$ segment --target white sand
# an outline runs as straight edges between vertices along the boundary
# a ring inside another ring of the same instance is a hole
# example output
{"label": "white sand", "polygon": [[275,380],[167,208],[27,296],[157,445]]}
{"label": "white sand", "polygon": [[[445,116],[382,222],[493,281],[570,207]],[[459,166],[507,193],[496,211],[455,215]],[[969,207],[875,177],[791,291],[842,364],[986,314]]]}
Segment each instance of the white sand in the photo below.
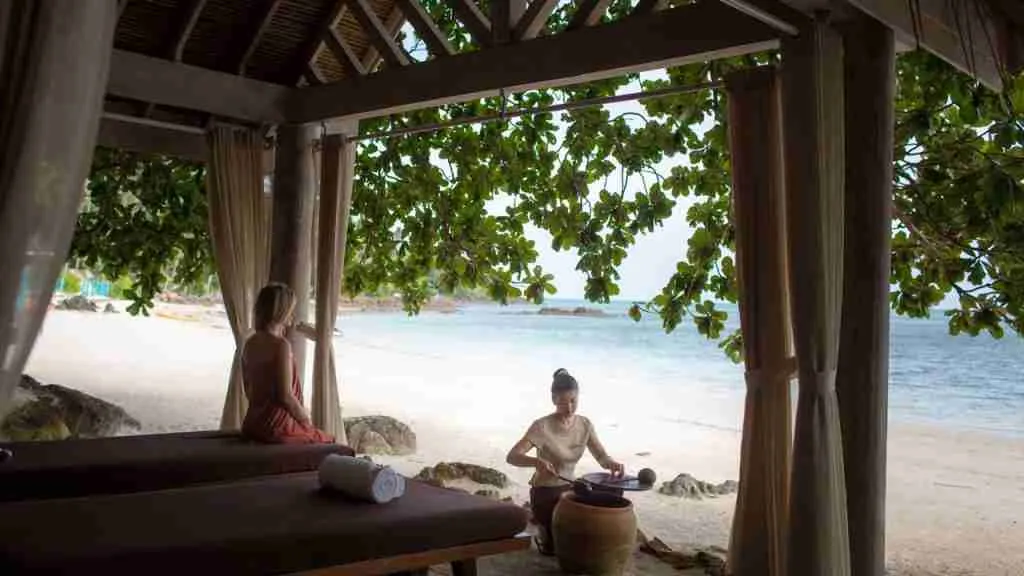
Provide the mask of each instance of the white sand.
{"label": "white sand", "polygon": [[[888,503],[888,547],[890,564],[896,574],[933,574],[1024,575],[1024,441],[969,432],[900,425],[891,427]],[[51,311],[25,371],[43,381],[77,388],[120,405],[141,421],[146,432],[216,428],[233,349],[232,335],[216,312],[192,307],[158,305],[157,312],[164,317],[134,318],[130,316]],[[548,411],[547,398],[522,394],[522,380],[548,377],[513,361],[494,367],[494,357],[399,354],[387,348],[343,340],[339,353],[341,389],[346,415],[385,413],[409,423],[418,435],[419,451],[413,457],[385,459],[403,473],[414,474],[426,465],[455,460],[492,466],[509,474],[517,484],[510,493],[519,502],[525,501],[529,471],[505,466],[504,455],[532,419]],[[608,449],[631,470],[651,466],[664,481],[683,471],[713,482],[737,478],[739,435],[734,428],[695,425],[696,415],[721,414],[715,421],[739,421],[742,406],[733,398],[688,394],[685,401],[627,393],[587,389],[581,410],[595,422]],[[726,544],[735,498],[727,497],[699,502],[680,500],[650,492],[634,498],[643,530],[670,543]],[[652,409],[679,415],[675,420],[648,417]],[[597,465],[586,458],[578,469],[595,470]],[[624,368],[623,374],[603,374],[606,378],[629,380]]]}

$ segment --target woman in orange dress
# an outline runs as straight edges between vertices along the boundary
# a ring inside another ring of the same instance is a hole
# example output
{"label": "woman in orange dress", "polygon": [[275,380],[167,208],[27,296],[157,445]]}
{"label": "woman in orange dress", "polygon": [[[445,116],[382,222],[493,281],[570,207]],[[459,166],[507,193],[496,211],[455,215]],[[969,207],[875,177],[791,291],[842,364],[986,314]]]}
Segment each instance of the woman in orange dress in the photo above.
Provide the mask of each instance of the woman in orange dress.
{"label": "woman in orange dress", "polygon": [[[334,443],[332,436],[314,427],[302,403],[303,399],[301,385],[289,341],[285,336],[285,330],[294,323],[295,293],[286,284],[272,283],[260,290],[254,309],[254,334],[246,340],[242,354],[242,363],[244,386],[248,402],[248,409],[242,425],[242,435],[252,440],[268,443]],[[308,326],[299,325],[294,327],[308,336],[311,331]]]}

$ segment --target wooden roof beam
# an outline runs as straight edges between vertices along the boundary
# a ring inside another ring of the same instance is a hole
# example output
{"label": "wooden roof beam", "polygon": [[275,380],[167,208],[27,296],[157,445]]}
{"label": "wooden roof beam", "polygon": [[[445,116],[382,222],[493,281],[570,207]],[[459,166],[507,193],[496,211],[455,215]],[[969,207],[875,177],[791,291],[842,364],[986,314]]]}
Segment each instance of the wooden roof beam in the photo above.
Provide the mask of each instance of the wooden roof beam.
{"label": "wooden roof beam", "polygon": [[305,78],[308,85],[320,85],[326,83],[315,62],[311,61],[306,64],[301,77]]}
{"label": "wooden roof beam", "polygon": [[351,75],[360,76],[365,75],[366,71],[362,63],[359,58],[352,49],[348,46],[347,41],[330,28],[325,38],[326,45],[334,57],[345,70],[347,74]]}
{"label": "wooden roof beam", "polygon": [[491,0],[491,10],[492,40],[495,45],[505,44],[513,41],[513,30],[516,24],[526,10],[526,0]]}
{"label": "wooden roof beam", "polygon": [[182,10],[167,49],[167,57],[175,62],[179,62],[182,60],[184,49],[199,18],[203,9],[207,3],[207,0],[190,0],[186,8]]}
{"label": "wooden roof beam", "polygon": [[528,42],[464,53],[399,69],[387,70],[353,81],[343,81],[327,85],[296,90],[287,108],[290,122],[318,122],[336,118],[363,119],[494,96],[501,90],[516,92],[597,80],[624,74],[763,51],[777,47],[780,33],[768,25],[717,2],[702,2],[669,9],[657,14],[636,16],[599,26],[589,27],[570,33],[547,36]]}
{"label": "wooden roof beam", "polygon": [[[405,19],[404,15],[399,7],[395,6],[384,23],[385,30],[389,33],[391,38],[397,38]],[[372,42],[367,47],[361,60],[363,68],[369,73],[374,71],[383,58]],[[403,47],[403,53],[411,60],[405,52]]]}
{"label": "wooden roof beam", "polygon": [[519,19],[513,32],[514,39],[520,41],[529,40],[537,37],[546,25],[548,19],[558,3],[558,0],[532,0],[525,13]]}
{"label": "wooden roof beam", "polygon": [[611,0],[582,0],[579,7],[571,19],[567,27],[568,30],[574,30],[585,27],[592,26],[598,23],[609,7]]}
{"label": "wooden roof beam", "polygon": [[356,19],[380,54],[389,66],[398,67],[409,65],[407,57],[397,44],[393,35],[389,34],[384,25],[376,15],[368,0],[348,0],[352,12]]}
{"label": "wooden roof beam", "polygon": [[278,123],[285,120],[284,106],[292,89],[284,86],[249,79],[235,75],[120,50],[114,50],[111,59],[107,93],[115,96],[192,110],[259,123]]}
{"label": "wooden roof beam", "polygon": [[940,0],[918,0],[920,26],[915,26],[915,20],[907,2],[892,2],[888,0],[847,0],[853,5],[895,30],[899,42],[912,46],[918,42],[914,31],[920,31],[920,45],[995,90],[1002,90],[1003,86],[1000,57],[1004,56],[995,52],[987,39],[996,37],[994,28],[998,22],[988,14],[980,14],[973,2]]}
{"label": "wooden roof beam", "polygon": [[303,76],[309,76],[307,68],[313,67],[313,62],[319,49],[324,45],[328,34],[341,16],[346,4],[346,0],[335,0],[330,4],[328,4],[324,12],[320,15],[313,33],[307,38],[295,59],[293,66],[293,71],[284,83],[288,85],[293,85],[297,83],[299,78]]}
{"label": "wooden roof beam", "polygon": [[492,39],[491,22],[478,7],[474,0],[444,0],[451,7],[459,21],[464,25],[476,43],[482,47],[486,47],[492,45]]}
{"label": "wooden roof beam", "polygon": [[455,52],[448,39],[440,30],[431,17],[417,0],[398,0],[397,4],[402,12],[425,43],[429,51],[435,58],[449,56]]}
{"label": "wooden roof beam", "polygon": [[283,0],[264,0],[258,10],[254,10],[255,14],[245,32],[241,37],[243,41],[239,44],[237,65],[233,68],[237,74],[244,76],[248,63],[255,51],[262,36]]}

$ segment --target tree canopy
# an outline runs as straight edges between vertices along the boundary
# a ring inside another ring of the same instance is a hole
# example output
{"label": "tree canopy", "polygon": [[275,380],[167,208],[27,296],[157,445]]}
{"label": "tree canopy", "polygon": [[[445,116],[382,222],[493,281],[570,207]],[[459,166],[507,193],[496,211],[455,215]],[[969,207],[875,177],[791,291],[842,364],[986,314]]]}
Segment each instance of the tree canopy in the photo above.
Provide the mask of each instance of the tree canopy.
{"label": "tree canopy", "polygon": [[[720,304],[737,300],[730,212],[730,171],[724,94],[711,89],[641,101],[642,110],[614,113],[607,108],[588,108],[459,127],[409,136],[364,141],[359,148],[344,281],[344,291],[354,295],[393,285],[411,314],[434,293],[483,288],[499,303],[521,298],[537,302],[555,291],[555,279],[536,264],[539,248],[523,234],[530,224],[551,234],[553,250],[576,251],[588,301],[606,302],[619,296],[619,267],[639,236],[655,232],[685,202],[685,218],[693,230],[663,291],[632,307],[630,316],[657,315],[668,332],[687,319],[706,337],[717,339],[732,357],[739,358],[739,334],[724,334],[727,315]],[[924,316],[950,293],[959,295],[959,307],[948,314],[951,332],[1024,332],[1024,78],[1011,79],[1005,94],[992,93],[931,55],[919,52],[899,56],[892,278],[892,306],[901,315]],[[113,278],[129,273],[134,282],[134,311],[144,312],[165,281],[186,282],[212,270],[202,166],[172,159],[98,150],[71,256]],[[481,100],[363,122],[361,132],[370,133],[525,107],[611,95],[631,87],[650,89],[715,81],[736,68],[774,62],[777,54],[766,54],[673,68],[657,79],[632,75],[588,84]],[[469,41],[444,3],[424,4],[459,49]],[[567,3],[551,17],[555,29],[568,21]],[[613,18],[626,12],[630,2],[617,0],[609,12]],[[172,279],[160,264],[171,263]]]}

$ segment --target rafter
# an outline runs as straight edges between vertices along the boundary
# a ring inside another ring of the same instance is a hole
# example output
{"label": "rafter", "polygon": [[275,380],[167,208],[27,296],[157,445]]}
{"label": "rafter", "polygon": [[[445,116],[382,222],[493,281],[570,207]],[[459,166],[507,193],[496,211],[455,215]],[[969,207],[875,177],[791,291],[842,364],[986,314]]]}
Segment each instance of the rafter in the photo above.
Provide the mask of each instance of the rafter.
{"label": "rafter", "polygon": [[369,38],[371,42],[381,54],[385,61],[390,66],[398,67],[408,65],[409,61],[395,41],[393,36],[389,33],[374,12],[372,7],[367,0],[347,0],[353,14]]}
{"label": "rafter", "polygon": [[513,32],[514,38],[520,41],[529,40],[537,37],[546,24],[547,21],[554,9],[558,5],[558,0],[532,0],[526,11],[518,21]]}
{"label": "rafter", "polygon": [[346,0],[336,0],[328,5],[318,19],[313,33],[307,38],[295,59],[290,77],[286,79],[285,84],[291,85],[296,84],[300,76],[307,76],[306,69],[311,66],[319,49],[325,44],[327,35],[341,16],[346,4]]}
{"label": "rafter", "polygon": [[239,45],[237,65],[233,68],[237,74],[244,75],[249,61],[254,53],[262,36],[283,0],[264,0],[258,9],[253,11],[255,14],[246,30],[241,36],[242,40]]}
{"label": "rafter", "polygon": [[397,4],[402,12],[426,44],[431,54],[435,57],[451,56],[455,52],[447,37],[443,34],[430,16],[417,0],[398,0]]}
{"label": "rafter", "polygon": [[297,90],[290,99],[287,113],[291,122],[317,122],[335,118],[360,119],[410,111],[497,95],[500,90],[515,92],[592,81],[630,73],[769,50],[778,46],[779,30],[717,2],[700,2],[666,10],[660,13],[626,18],[600,26],[588,27],[569,33],[547,36],[508,47],[467,52],[398,69],[385,70],[359,79]]}
{"label": "rafter", "polygon": [[568,30],[573,30],[594,25],[598,23],[607,10],[612,0],[582,0],[579,6],[570,21],[567,27]]}
{"label": "rafter", "polygon": [[508,43],[513,40],[512,32],[515,25],[524,12],[526,7],[526,0],[491,0],[490,6],[491,10],[492,37],[494,44],[498,45]]}
{"label": "rafter", "polygon": [[184,49],[199,18],[203,9],[207,3],[207,0],[190,0],[186,8],[181,10],[177,24],[167,46],[167,58],[177,62],[182,60]]}
{"label": "rafter", "polygon": [[331,28],[326,35],[325,42],[327,47],[338,62],[346,71],[348,75],[363,76],[366,72],[361,61],[355,53],[349,46],[344,38],[339,35]]}
{"label": "rafter", "polygon": [[477,44],[485,47],[492,45],[492,39],[491,24],[488,18],[479,8],[474,0],[444,0],[451,7],[459,21],[464,25]]}
{"label": "rafter", "polygon": [[640,0],[632,12],[632,14],[647,14],[666,9],[669,4],[669,0]]}
{"label": "rafter", "polygon": [[302,75],[303,78],[305,78],[308,85],[320,85],[325,83],[325,80],[317,67],[315,62],[311,61],[305,65]]}
{"label": "rafter", "polygon": [[[384,28],[388,33],[390,38],[397,38],[405,19],[404,15],[399,7],[395,6],[389,14],[384,24]],[[380,53],[371,42],[364,52],[361,61],[364,69],[369,73],[374,71],[382,60]],[[407,60],[412,60],[407,54]]]}

